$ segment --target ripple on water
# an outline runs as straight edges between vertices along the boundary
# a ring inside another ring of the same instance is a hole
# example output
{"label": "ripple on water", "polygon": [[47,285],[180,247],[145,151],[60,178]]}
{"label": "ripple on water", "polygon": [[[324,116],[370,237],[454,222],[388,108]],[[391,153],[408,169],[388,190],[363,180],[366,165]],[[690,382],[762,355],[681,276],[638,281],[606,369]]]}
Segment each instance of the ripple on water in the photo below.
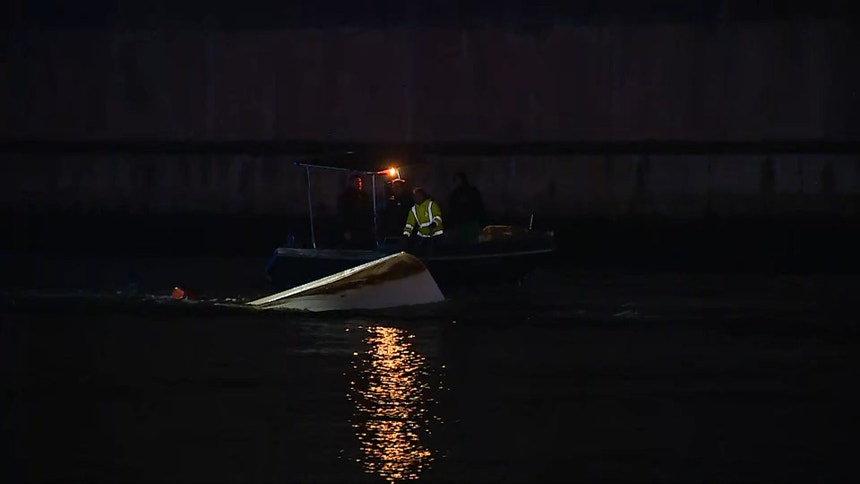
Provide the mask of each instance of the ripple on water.
{"label": "ripple on water", "polygon": [[437,457],[437,451],[432,448],[428,439],[441,419],[434,411],[435,404],[434,391],[443,386],[438,372],[412,342],[416,336],[403,328],[378,325],[356,327],[353,332],[361,338],[363,350],[354,354],[353,363],[354,375],[350,382],[349,399],[354,407],[352,423],[361,453],[356,459],[366,473],[377,475],[389,481],[415,480],[431,466]]}

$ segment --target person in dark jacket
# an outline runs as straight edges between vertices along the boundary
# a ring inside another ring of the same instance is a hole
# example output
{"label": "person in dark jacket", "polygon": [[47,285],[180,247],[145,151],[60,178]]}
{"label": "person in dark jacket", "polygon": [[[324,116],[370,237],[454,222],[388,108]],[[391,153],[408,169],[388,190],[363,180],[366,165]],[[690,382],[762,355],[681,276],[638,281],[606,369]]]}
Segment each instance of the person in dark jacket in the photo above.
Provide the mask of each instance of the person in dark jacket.
{"label": "person in dark jacket", "polygon": [[350,249],[374,249],[376,244],[374,233],[372,200],[369,195],[362,190],[363,184],[361,176],[356,174],[350,177],[350,184],[339,197],[338,202],[339,224],[342,236],[340,247]]}
{"label": "person in dark jacket", "polygon": [[477,188],[470,184],[464,173],[457,173],[454,177],[455,187],[450,195],[449,204],[446,211],[447,213],[446,228],[453,243],[459,243],[464,244],[477,243],[485,218],[484,206],[481,194]]}
{"label": "person in dark jacket", "polygon": [[398,178],[391,182],[391,195],[387,198],[385,206],[381,212],[379,221],[380,225],[379,233],[380,237],[397,237],[401,236],[404,224],[407,217],[414,202],[408,189],[406,181]]}

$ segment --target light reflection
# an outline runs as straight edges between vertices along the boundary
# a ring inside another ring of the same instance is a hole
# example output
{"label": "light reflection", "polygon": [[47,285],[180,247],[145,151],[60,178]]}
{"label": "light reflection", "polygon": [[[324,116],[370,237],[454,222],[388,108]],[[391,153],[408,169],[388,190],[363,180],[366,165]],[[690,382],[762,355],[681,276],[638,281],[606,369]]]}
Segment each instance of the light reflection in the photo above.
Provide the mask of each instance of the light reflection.
{"label": "light reflection", "polygon": [[410,340],[414,336],[399,328],[376,326],[371,326],[364,329],[367,333],[363,343],[369,345],[369,350],[357,359],[355,365],[359,375],[351,381],[351,398],[355,407],[354,429],[364,456],[360,461],[365,472],[377,475],[391,482],[417,479],[422,471],[427,470],[434,459],[434,452],[427,447],[425,435],[430,433],[430,406],[434,401],[430,395],[431,386],[425,356],[417,352]]}

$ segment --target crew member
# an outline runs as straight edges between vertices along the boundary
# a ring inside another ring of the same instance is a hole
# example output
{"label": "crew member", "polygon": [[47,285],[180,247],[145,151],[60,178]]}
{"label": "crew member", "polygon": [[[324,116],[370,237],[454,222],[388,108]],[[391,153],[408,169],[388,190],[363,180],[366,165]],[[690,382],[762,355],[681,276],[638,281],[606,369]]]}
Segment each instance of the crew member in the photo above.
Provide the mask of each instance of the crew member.
{"label": "crew member", "polygon": [[404,221],[407,217],[413,204],[413,200],[411,195],[407,189],[407,184],[405,180],[398,178],[391,182],[391,189],[392,195],[386,200],[386,205],[380,213],[380,228],[378,232],[381,237],[399,237],[403,230]]}
{"label": "crew member", "polygon": [[372,201],[367,193],[363,191],[363,183],[360,175],[356,174],[350,177],[350,184],[339,197],[338,206],[342,238],[341,247],[352,249],[370,249],[375,248],[375,239],[373,231],[373,214]]}
{"label": "crew member", "polygon": [[414,233],[417,237],[417,241],[420,246],[432,248],[435,241],[444,234],[441,210],[438,204],[430,198],[422,188],[418,187],[413,190],[414,204],[408,214],[403,231],[405,237],[410,238]]}
{"label": "crew member", "polygon": [[457,173],[454,177],[455,187],[450,196],[449,204],[447,208],[449,215],[447,223],[450,233],[447,237],[452,239],[452,242],[469,244],[478,242],[479,237],[485,217],[483,200],[479,191],[475,186],[471,185],[464,173]]}

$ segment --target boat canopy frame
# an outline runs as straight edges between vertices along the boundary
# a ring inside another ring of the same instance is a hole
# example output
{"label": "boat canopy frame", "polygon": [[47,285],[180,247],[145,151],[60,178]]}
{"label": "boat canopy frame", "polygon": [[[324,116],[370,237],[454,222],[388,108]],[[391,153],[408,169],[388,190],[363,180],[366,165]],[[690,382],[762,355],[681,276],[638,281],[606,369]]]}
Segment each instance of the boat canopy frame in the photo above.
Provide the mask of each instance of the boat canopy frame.
{"label": "boat canopy frame", "polygon": [[379,176],[390,175],[393,169],[397,179],[400,179],[400,167],[392,167],[380,170],[370,170],[366,168],[360,168],[347,166],[327,165],[321,161],[317,162],[312,162],[297,160],[293,165],[305,168],[307,182],[308,204],[308,210],[311,240],[312,249],[317,249],[315,234],[313,207],[313,199],[311,177],[311,170],[314,169],[346,172],[360,175],[371,176],[372,206],[374,227],[378,226],[376,178]]}

